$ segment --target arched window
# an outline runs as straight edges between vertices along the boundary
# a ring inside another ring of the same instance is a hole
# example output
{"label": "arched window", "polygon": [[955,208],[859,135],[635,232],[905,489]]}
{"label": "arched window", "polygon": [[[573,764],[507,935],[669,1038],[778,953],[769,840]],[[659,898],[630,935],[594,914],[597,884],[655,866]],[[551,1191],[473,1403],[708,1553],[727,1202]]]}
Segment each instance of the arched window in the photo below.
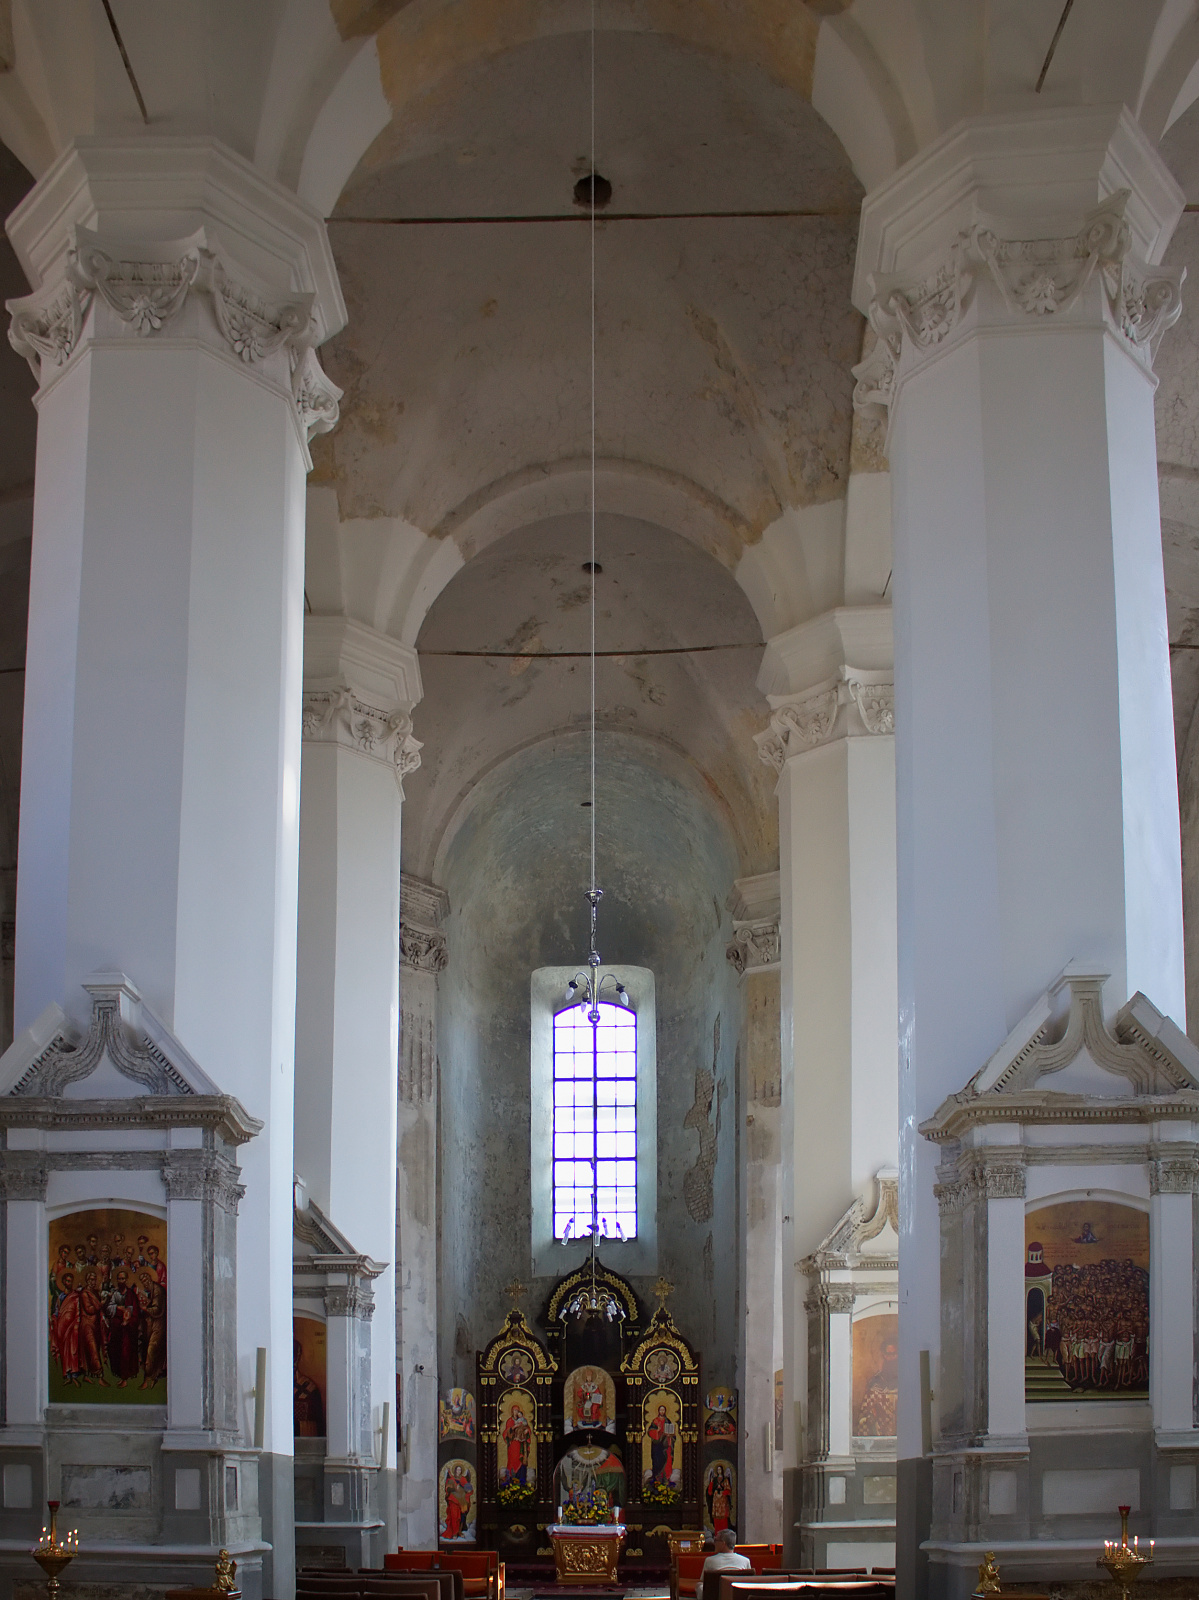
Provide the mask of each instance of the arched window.
{"label": "arched window", "polygon": [[637,1236],[637,1014],[613,1002],[599,1003],[600,1020],[592,1025],[586,1007],[575,1004],[555,1013],[553,1021],[553,1162],[552,1185],[553,1234],[555,1239],[585,1237],[593,1224],[593,1204],[603,1233],[630,1240]]}

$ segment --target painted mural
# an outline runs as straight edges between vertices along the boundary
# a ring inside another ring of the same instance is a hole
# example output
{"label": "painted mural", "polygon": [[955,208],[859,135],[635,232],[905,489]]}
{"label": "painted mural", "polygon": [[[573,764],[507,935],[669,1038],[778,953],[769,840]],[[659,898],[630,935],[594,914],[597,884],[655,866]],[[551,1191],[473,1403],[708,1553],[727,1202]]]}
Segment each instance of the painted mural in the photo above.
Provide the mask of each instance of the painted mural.
{"label": "painted mural", "polygon": [[897,1429],[898,1371],[898,1317],[896,1313],[884,1312],[856,1318],[852,1326],[852,1400],[853,1432],[856,1437],[894,1437]]}
{"label": "painted mural", "polygon": [[713,1535],[725,1528],[736,1527],[736,1469],[730,1461],[719,1459],[709,1464],[704,1473],[703,1508],[705,1530]]}
{"label": "painted mural", "polygon": [[455,1387],[449,1390],[439,1402],[439,1440],[454,1438],[474,1439],[476,1434],[476,1417],[474,1396],[465,1388]]}
{"label": "painted mural", "polygon": [[327,1329],[324,1321],[306,1316],[293,1316],[293,1424],[295,1437],[322,1437],[326,1436],[327,1368]]}
{"label": "painted mural", "polygon": [[649,1391],[643,1402],[644,1432],[642,1442],[642,1500],[651,1503],[671,1503],[679,1497],[682,1463],[680,1431],[681,1411],[679,1397],[672,1390],[658,1389]]}
{"label": "painted mural", "polygon": [[737,1394],[735,1390],[719,1386],[709,1391],[705,1397],[704,1440],[734,1440],[737,1435]]}
{"label": "painted mural", "polygon": [[1146,1212],[1117,1202],[1081,1199],[1056,1202],[1025,1213],[1025,1389],[1028,1402],[1041,1402],[1067,1398],[1098,1401],[1148,1397],[1149,1372],[1149,1217]]}
{"label": "painted mural", "polygon": [[592,1446],[573,1447],[562,1458],[555,1473],[556,1503],[564,1508],[568,1506],[588,1507],[596,1490],[605,1492],[611,1507],[623,1505],[626,1497],[626,1479],[623,1461],[617,1449],[606,1445]]}
{"label": "painted mural", "polygon": [[135,1210],[107,1208],[72,1212],[49,1222],[49,1401],[78,1404],[166,1405],[167,1337],[167,1231],[165,1219]]}
{"label": "painted mural", "polygon": [[564,1386],[564,1432],[591,1430],[613,1431],[616,1419],[615,1385],[611,1375],[599,1367],[589,1365],[576,1368],[567,1376]]}
{"label": "painted mural", "polygon": [[438,1487],[439,1519],[439,1539],[442,1544],[475,1543],[477,1520],[477,1483],[475,1469],[467,1460],[456,1458],[446,1462],[440,1469]]}
{"label": "painted mural", "polygon": [[536,1408],[533,1396],[527,1390],[506,1390],[500,1397],[497,1409],[499,1498],[502,1505],[535,1500],[536,1477],[536,1448],[534,1430]]}

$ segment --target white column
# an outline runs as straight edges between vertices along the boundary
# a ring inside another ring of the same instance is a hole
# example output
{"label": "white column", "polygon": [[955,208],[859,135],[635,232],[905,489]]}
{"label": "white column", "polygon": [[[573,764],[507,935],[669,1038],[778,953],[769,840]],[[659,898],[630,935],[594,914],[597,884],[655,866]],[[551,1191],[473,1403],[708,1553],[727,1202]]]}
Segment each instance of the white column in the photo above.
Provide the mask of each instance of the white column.
{"label": "white column", "polygon": [[412,649],[345,617],[308,616],[304,628],[304,689],[296,1067],[296,1169],[320,1207],[358,1251],[388,1265],[372,1286],[379,1313],[371,1320],[371,1424],[378,1458],[385,1403],[389,1408],[385,1458],[385,1521],[394,1519],[395,1345],[394,1295],[396,1099],[402,778],[419,763],[419,745],[411,736],[411,710],[422,694],[417,659]]}
{"label": "white column", "polygon": [[871,357],[857,369],[859,405],[890,406],[889,454],[893,503],[899,883],[902,1190],[900,1460],[921,1455],[919,1351],[938,1352],[938,1231],[933,1195],[934,1150],[917,1135],[918,1123],[988,1059],[1039,993],[1075,958],[1111,973],[1104,1004],[1114,1011],[1138,988],[1182,1025],[1184,999],[1178,808],[1153,422],[1153,349],[1179,310],[1177,277],[1144,265],[1161,259],[1184,197],[1127,112],[1107,108],[996,115],[960,123],[865,200],[854,295],[880,335]]}
{"label": "white column", "polygon": [[400,1541],[411,1549],[432,1548],[437,1538],[437,1422],[438,1376],[437,1337],[438,1139],[437,977],[447,964],[446,938],[439,928],[450,906],[443,889],[405,875],[401,887],[401,1029],[398,1089],[397,1201],[395,1251],[397,1268],[396,1365],[402,1397],[401,1417],[404,1470],[399,1502]]}
{"label": "white column", "polygon": [[[795,1264],[814,1251],[879,1169],[895,1166],[897,1113],[895,842],[891,612],[887,605],[838,608],[769,641],[759,679],[774,708],[769,727],[756,737],[761,757],[779,771],[783,1079],[784,1341],[787,1419],[808,1390],[807,1325]],[[794,1425],[788,1430],[786,1468],[799,1466],[804,1448]],[[785,1504],[798,1507],[792,1490]]]}
{"label": "white column", "polygon": [[8,221],[9,234],[36,293],[11,305],[13,341],[38,374],[38,437],[23,744],[15,1005],[18,1031],[56,1001],[83,1024],[91,1011],[80,980],[98,969],[124,970],[198,1062],[266,1125],[243,1155],[238,1333],[241,1415],[251,1418],[256,1347],[268,1348],[263,1525],[279,1556],[267,1592],[288,1593],[292,1563],[290,1312],[292,1105],[304,506],[309,431],[334,424],[337,392],[324,380],[311,349],[345,320],[322,219],[213,139],[136,139],[67,150]]}

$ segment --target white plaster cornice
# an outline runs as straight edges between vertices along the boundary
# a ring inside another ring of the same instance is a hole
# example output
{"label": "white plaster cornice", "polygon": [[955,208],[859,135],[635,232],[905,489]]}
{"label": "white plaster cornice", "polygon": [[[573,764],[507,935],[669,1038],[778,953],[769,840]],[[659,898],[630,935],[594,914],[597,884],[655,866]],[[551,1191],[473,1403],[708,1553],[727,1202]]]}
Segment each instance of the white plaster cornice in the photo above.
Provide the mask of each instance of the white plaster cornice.
{"label": "white plaster cornice", "polygon": [[205,349],[289,400],[304,448],[313,435],[335,427],[341,392],[321,370],[314,349],[346,320],[323,220],[215,140],[81,141],[64,153],[8,221],[8,232],[35,290],[9,302],[11,343],[28,361],[44,394],[85,346],[144,341]]}
{"label": "white plaster cornice", "polygon": [[885,417],[907,378],[952,348],[958,339],[991,327],[1051,327],[1064,320],[1105,329],[1150,373],[1160,339],[1180,315],[1183,271],[1158,266],[1182,210],[1184,195],[1126,109],[1058,109],[1032,114],[1000,114],[959,123],[868,197],[863,207],[853,298],[870,320],[875,342],[854,369],[856,410]]}
{"label": "white plaster cornice", "polygon": [[799,695],[833,677],[850,664],[867,671],[890,670],[894,662],[892,607],[888,604],[837,607],[768,639],[756,685],[766,696]]}
{"label": "white plaster cornice", "polygon": [[346,325],[347,314],[323,217],[222,142],[208,136],[137,138],[80,138],[59,157],[6,221],[7,232],[30,283],[38,287],[64,262],[73,226],[102,232],[128,245],[146,238],[183,238],[205,226],[217,229],[221,243],[275,294],[311,294],[315,324],[313,344],[318,346]]}
{"label": "white plaster cornice", "polygon": [[781,909],[780,873],[776,871],[736,879],[726,899],[726,906],[735,920],[778,919]]}
{"label": "white plaster cornice", "polygon": [[310,616],[305,617],[303,716],[303,739],[314,742],[332,743],[393,765],[402,796],[404,777],[420,765],[421,743],[412,736],[411,711],[423,694],[416,651],[346,616]]}
{"label": "white plaster cornice", "polygon": [[1029,238],[1074,233],[1081,218],[1119,190],[1130,190],[1127,216],[1133,249],[1149,263],[1159,263],[1183,209],[1185,196],[1145,134],[1125,107],[1099,106],[994,113],[960,121],[867,195],[862,207],[853,295],[854,303],[867,315],[872,298],[870,275],[915,271],[955,239],[990,217],[1017,219]]}

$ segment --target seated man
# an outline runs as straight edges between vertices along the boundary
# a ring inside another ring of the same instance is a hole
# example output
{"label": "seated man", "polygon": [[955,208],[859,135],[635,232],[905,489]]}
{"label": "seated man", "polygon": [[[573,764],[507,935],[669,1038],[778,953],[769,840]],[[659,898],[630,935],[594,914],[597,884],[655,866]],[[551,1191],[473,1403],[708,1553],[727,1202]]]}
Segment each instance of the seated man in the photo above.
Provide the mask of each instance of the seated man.
{"label": "seated man", "polygon": [[714,1540],[715,1553],[707,1557],[701,1572],[701,1581],[709,1572],[744,1569],[749,1569],[751,1565],[750,1558],[736,1551],[736,1533],[730,1528],[725,1528],[716,1533]]}

